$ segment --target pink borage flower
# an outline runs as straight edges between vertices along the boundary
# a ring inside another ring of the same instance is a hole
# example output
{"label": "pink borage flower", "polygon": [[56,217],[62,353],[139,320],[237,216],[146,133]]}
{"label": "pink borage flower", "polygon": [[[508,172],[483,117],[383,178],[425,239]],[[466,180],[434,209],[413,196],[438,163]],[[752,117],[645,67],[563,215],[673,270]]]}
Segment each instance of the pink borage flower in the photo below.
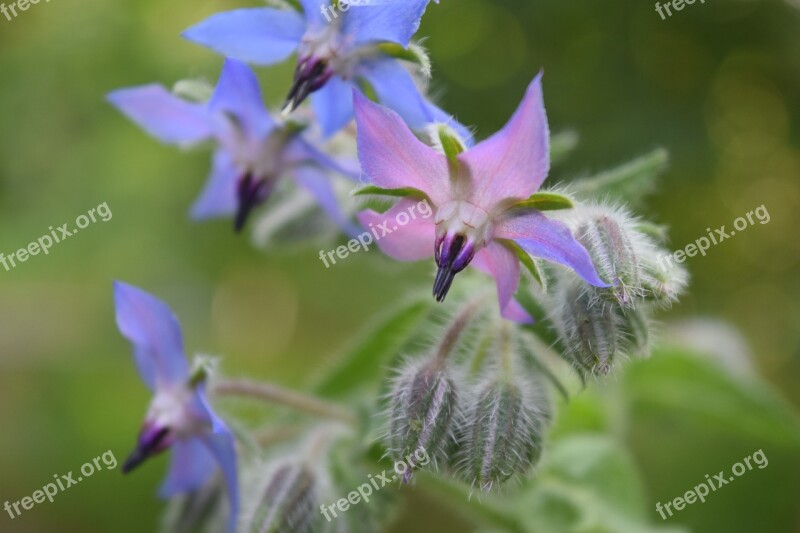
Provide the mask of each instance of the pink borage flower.
{"label": "pink borage flower", "polygon": [[[563,223],[547,217],[528,200],[541,186],[549,171],[549,132],[539,75],[533,80],[518,108],[503,129],[473,147],[445,155],[420,141],[395,112],[374,103],[358,92],[354,94],[359,157],[363,170],[373,185],[382,189],[394,189],[393,194],[427,197],[436,212],[434,218],[414,220],[400,231],[387,235],[377,243],[384,253],[398,260],[413,261],[434,256],[438,269],[432,292],[438,301],[443,301],[457,273],[471,265],[495,278],[501,311],[504,317],[521,322],[531,322],[531,318],[513,298],[519,284],[521,254],[527,254],[569,267],[590,284],[604,287],[587,252]],[[369,210],[360,213],[359,218],[364,226],[383,224],[408,208],[415,200],[405,197],[384,214]]]}

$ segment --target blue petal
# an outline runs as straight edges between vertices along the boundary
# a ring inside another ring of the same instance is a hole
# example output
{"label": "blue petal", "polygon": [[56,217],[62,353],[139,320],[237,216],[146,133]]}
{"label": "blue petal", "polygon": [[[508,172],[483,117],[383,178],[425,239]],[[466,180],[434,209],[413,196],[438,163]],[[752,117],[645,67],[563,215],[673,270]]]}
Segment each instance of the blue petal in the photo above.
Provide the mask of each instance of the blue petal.
{"label": "blue petal", "polygon": [[380,103],[396,111],[412,129],[420,130],[430,123],[438,122],[447,124],[455,130],[468,146],[473,143],[472,134],[468,129],[425,98],[420,93],[410,73],[404,68],[400,62],[392,58],[385,58],[372,61],[364,65],[360,74],[369,81],[376,93]]}
{"label": "blue petal", "polygon": [[226,217],[234,214],[237,208],[238,202],[236,191],[236,186],[239,175],[239,171],[226,151],[218,150],[214,156],[212,172],[203,191],[191,208],[190,215],[192,219],[197,220],[220,217]]}
{"label": "blue petal", "polygon": [[357,5],[356,1],[351,0],[351,6],[345,15],[342,33],[353,38],[356,45],[373,42],[388,41],[397,43],[404,47],[408,45],[411,38],[419,28],[421,18],[430,0],[405,0],[393,2],[369,2],[362,0],[361,5]]}
{"label": "blue petal", "polygon": [[226,486],[229,501],[230,513],[228,523],[228,529],[229,533],[235,533],[239,508],[239,499],[237,479],[237,463],[235,445],[232,434],[225,428],[218,432],[202,435],[201,439],[207,448],[215,458],[221,469]]}
{"label": "blue petal", "polygon": [[176,441],[171,448],[171,457],[169,471],[159,490],[159,495],[163,498],[170,498],[178,494],[193,491],[198,489],[208,482],[216,467],[214,457],[201,440],[197,438],[189,438]]}
{"label": "blue petal", "polygon": [[141,377],[147,386],[152,390],[163,384],[182,384],[188,379],[188,364],[184,355],[182,337],[178,321],[167,305],[151,295],[133,286],[117,281],[114,285],[114,289],[117,325],[122,335],[133,344],[136,363]]}
{"label": "blue petal", "polygon": [[248,8],[219,13],[212,16],[185,31],[182,35],[187,39],[212,49],[220,54],[250,63],[268,65],[282,61],[297,49],[306,28],[306,23],[302,15],[292,10],[268,8]]}
{"label": "blue petal", "polygon": [[298,0],[302,6],[308,24],[318,27],[330,22],[323,14],[323,9],[328,11],[328,17],[333,21],[333,16],[328,9],[331,5],[331,0]]}
{"label": "blue petal", "polygon": [[108,94],[108,101],[134,122],[150,134],[163,142],[171,144],[191,144],[204,140],[212,134],[211,122],[205,106],[186,102],[173,95],[161,85],[148,85],[139,87],[121,89]]}
{"label": "blue petal", "polygon": [[330,137],[349,123],[354,117],[352,94],[353,87],[351,83],[343,81],[340,77],[334,76],[320,89],[311,95],[312,105],[313,110],[320,124],[324,137]]}
{"label": "blue petal", "polygon": [[275,125],[263,102],[258,80],[254,72],[245,64],[233,59],[226,59],[215,91],[209,103],[209,110],[213,112],[225,112],[233,114],[247,135],[253,138],[261,139],[271,131]]}
{"label": "blue petal", "polygon": [[330,169],[354,181],[360,181],[361,175],[361,169],[357,160],[342,160],[334,158],[329,155],[301,137],[297,137],[287,148],[287,158],[290,163],[300,166],[309,162],[313,162],[324,168]]}
{"label": "blue petal", "polygon": [[312,166],[303,166],[294,169],[294,176],[298,183],[311,193],[324,211],[332,221],[338,225],[345,233],[354,238],[363,231],[360,227],[348,218],[341,209],[330,178],[323,170]]}

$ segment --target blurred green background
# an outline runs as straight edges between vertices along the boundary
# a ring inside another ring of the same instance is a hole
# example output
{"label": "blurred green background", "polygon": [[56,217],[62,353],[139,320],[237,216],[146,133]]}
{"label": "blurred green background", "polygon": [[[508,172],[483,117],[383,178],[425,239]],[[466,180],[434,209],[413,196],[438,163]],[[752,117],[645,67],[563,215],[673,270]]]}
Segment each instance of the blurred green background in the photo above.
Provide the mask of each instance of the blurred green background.
{"label": "blurred green background", "polygon": [[[446,0],[429,8],[420,31],[434,63],[433,92],[445,108],[484,137],[504,124],[534,73],[544,68],[545,98],[552,131],[578,131],[581,143],[569,159],[551,171],[550,183],[593,174],[663,145],[671,152],[672,164],[642,214],[668,226],[675,250],[763,204],[772,217],[686,263],[692,275],[691,292],[667,315],[666,340],[681,345],[689,338],[725,372],[737,367],[746,386],[718,383],[712,395],[694,367],[665,349],[604,385],[594,385],[562,410],[556,435],[596,431],[623,443],[641,472],[646,518],[660,522],[654,506],[680,495],[711,474],[762,448],[771,462],[667,521],[697,531],[800,531],[800,440],[795,407],[800,403],[800,43],[800,2],[711,0],[691,5],[662,22],[651,2],[627,0]],[[106,201],[114,219],[98,223],[9,272],[0,268],[0,500],[16,501],[110,448],[121,462],[133,444],[149,395],[134,373],[129,350],[113,323],[111,281],[118,278],[145,288],[169,302],[181,319],[189,351],[224,355],[223,370],[300,386],[322,373],[366,322],[412,289],[431,282],[431,264],[396,264],[371,251],[325,271],[313,246],[266,254],[255,250],[244,236],[233,237],[228,221],[193,225],[185,214],[204,182],[210,158],[206,150],[183,153],[154,142],[103,101],[113,88],[194,77],[216,80],[221,58],[177,37],[182,30],[215,11],[251,4],[212,0],[54,0],[33,6],[11,22],[0,16],[0,251],[7,254]],[[104,470],[13,520],[0,512],[1,531],[147,531],[155,529],[162,504],[153,496],[167,464],[161,457],[127,477]],[[472,527],[429,498],[413,495],[397,530],[436,531]],[[291,66],[261,72],[268,101],[278,104],[288,85]],[[733,327],[699,327],[688,319],[700,316],[723,320]],[[615,406],[626,411],[625,418],[606,416]]]}

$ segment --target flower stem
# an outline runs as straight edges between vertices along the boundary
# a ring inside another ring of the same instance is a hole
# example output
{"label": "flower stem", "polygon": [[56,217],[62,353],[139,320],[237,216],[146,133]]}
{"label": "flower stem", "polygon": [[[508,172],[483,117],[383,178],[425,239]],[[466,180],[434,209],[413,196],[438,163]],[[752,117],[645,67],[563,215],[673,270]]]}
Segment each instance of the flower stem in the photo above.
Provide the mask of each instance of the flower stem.
{"label": "flower stem", "polygon": [[467,304],[455,318],[445,332],[436,350],[436,358],[439,363],[443,365],[447,358],[453,350],[463,332],[479,309],[483,298],[476,298]]}
{"label": "flower stem", "polygon": [[273,384],[258,382],[242,379],[234,380],[222,380],[215,382],[212,386],[213,392],[220,395],[243,396],[283,405],[307,413],[341,421],[351,425],[356,423],[356,415],[348,409],[331,403],[323,399],[318,398]]}

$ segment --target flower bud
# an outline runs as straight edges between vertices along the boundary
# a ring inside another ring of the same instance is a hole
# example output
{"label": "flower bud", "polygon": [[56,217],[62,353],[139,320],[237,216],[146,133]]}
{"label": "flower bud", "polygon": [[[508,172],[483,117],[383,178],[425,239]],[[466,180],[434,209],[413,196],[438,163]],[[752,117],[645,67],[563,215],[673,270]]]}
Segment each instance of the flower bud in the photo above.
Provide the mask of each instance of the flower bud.
{"label": "flower bud", "polygon": [[608,289],[598,290],[596,294],[609,299],[616,299],[621,306],[630,307],[634,306],[634,299],[642,293],[640,268],[640,256],[643,251],[644,242],[634,228],[628,216],[624,214],[601,208],[589,208],[589,217],[579,223],[577,231],[578,239],[588,251],[601,279],[612,286]]}
{"label": "flower bud", "polygon": [[[387,437],[387,446],[389,454],[394,461],[405,461],[416,454],[424,453],[435,461],[444,455],[452,434],[452,424],[457,407],[457,395],[453,380],[443,363],[437,358],[430,358],[420,362],[411,362],[396,379],[392,390],[389,411],[389,425]],[[417,464],[410,464],[403,477],[404,483],[408,481]]]}
{"label": "flower bud", "polygon": [[590,374],[608,374],[619,350],[626,337],[620,321],[621,312],[620,308],[597,297],[595,289],[577,281],[568,280],[557,295],[557,306],[553,318],[559,338],[564,348],[564,355],[573,366],[583,376]]}
{"label": "flower bud", "polygon": [[469,482],[487,492],[515,475],[525,474],[539,460],[543,442],[543,433],[551,418],[550,404],[543,385],[539,382],[528,382],[515,375],[507,378],[495,378],[479,387],[478,392],[460,426],[459,435],[459,473]]}
{"label": "flower bud", "polygon": [[684,267],[673,262],[666,252],[660,251],[662,255],[658,256],[659,251],[650,255],[643,262],[642,284],[644,289],[644,297],[646,301],[650,301],[663,308],[668,308],[678,299],[685,289],[688,283],[688,274]]}
{"label": "flower bud", "polygon": [[317,479],[313,471],[304,462],[286,461],[279,464],[271,471],[259,502],[252,516],[249,530],[267,533],[278,533],[289,532],[298,533],[311,532],[318,517]]}

